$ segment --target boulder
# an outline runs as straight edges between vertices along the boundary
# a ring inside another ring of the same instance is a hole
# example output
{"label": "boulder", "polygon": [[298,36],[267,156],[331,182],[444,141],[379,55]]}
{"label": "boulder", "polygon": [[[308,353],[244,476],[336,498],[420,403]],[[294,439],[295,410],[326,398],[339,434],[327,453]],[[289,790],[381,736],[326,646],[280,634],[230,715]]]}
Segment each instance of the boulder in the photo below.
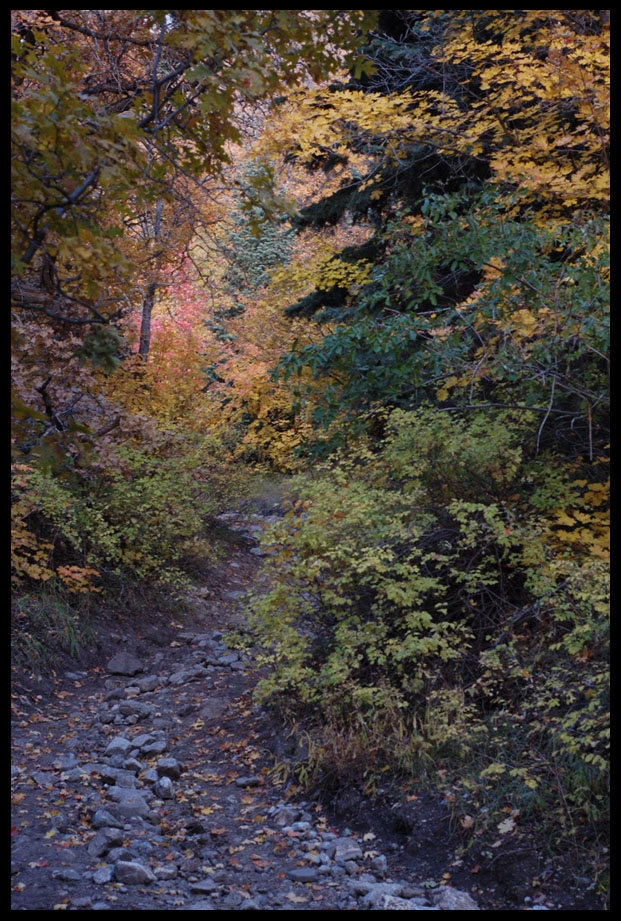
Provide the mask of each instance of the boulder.
{"label": "boulder", "polygon": [[153,882],[156,878],[152,871],[148,868],[137,862],[120,860],[115,867],[115,878],[124,884],[137,885]]}
{"label": "boulder", "polygon": [[123,650],[114,655],[112,659],[108,662],[107,669],[112,674],[131,676],[144,671],[144,667],[141,661],[133,654],[127,651]]}
{"label": "boulder", "polygon": [[454,888],[450,886],[444,886],[433,895],[433,900],[437,908],[441,910],[480,910],[478,906],[468,893]]}

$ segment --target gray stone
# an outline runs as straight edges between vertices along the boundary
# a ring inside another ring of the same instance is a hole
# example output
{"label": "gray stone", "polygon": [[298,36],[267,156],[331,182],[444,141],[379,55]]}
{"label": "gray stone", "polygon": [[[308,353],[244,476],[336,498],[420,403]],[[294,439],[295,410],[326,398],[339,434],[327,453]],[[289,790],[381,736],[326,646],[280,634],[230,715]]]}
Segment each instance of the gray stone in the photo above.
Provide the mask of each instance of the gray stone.
{"label": "gray stone", "polygon": [[89,779],[88,773],[80,767],[75,767],[61,774],[61,780],[68,784],[77,784],[88,783]]}
{"label": "gray stone", "polygon": [[53,767],[59,770],[66,771],[77,766],[77,759],[75,753],[71,752],[57,759],[53,763]]}
{"label": "gray stone", "polygon": [[155,675],[149,675],[139,679],[135,683],[143,693],[153,690],[163,683],[159,676]]}
{"label": "gray stone", "polygon": [[172,799],[173,795],[173,784],[170,778],[166,776],[163,776],[154,784],[153,789],[155,795],[161,799]]}
{"label": "gray stone", "polygon": [[433,907],[429,903],[421,899],[410,900],[401,898],[394,896],[386,895],[382,897],[381,903],[377,907],[378,910],[441,910]]}
{"label": "gray stone", "polygon": [[154,850],[154,845],[150,841],[144,840],[139,840],[132,843],[132,850],[135,854],[145,856],[150,855]]}
{"label": "gray stone", "polygon": [[205,879],[191,884],[190,888],[192,892],[202,894],[211,894],[219,890],[220,886],[211,879]]}
{"label": "gray stone", "polygon": [[247,776],[245,777],[237,778],[235,782],[237,786],[246,788],[251,787],[255,787],[259,785],[261,781],[259,777],[255,776]]}
{"label": "gray stone", "polygon": [[114,870],[115,878],[120,882],[131,885],[138,885],[148,883],[155,881],[156,877],[150,869],[135,861],[128,861],[120,860],[116,865]]}
{"label": "gray stone", "polygon": [[169,757],[165,758],[159,759],[156,765],[157,772],[160,777],[165,776],[174,779],[178,779],[181,774],[181,767],[175,758]]}
{"label": "gray stone", "polygon": [[100,857],[106,854],[113,847],[122,843],[123,839],[123,833],[117,828],[112,828],[104,827],[99,830],[89,843],[87,849],[88,853],[94,857]]}
{"label": "gray stone", "polygon": [[133,676],[138,673],[144,671],[144,667],[141,661],[134,655],[127,651],[120,651],[109,661],[107,666],[108,670],[111,674],[115,674]]}
{"label": "gray stone", "polygon": [[93,882],[100,885],[105,884],[111,881],[113,877],[114,872],[114,868],[110,866],[98,868],[93,874]]}
{"label": "gray stone", "polygon": [[125,754],[133,747],[132,742],[123,736],[117,736],[108,743],[105,752],[106,755],[110,755],[118,753],[121,754]]}
{"label": "gray stone", "polygon": [[213,905],[207,900],[201,900],[189,905],[181,906],[176,910],[215,910]]}
{"label": "gray stone", "polygon": [[360,859],[363,855],[362,849],[356,841],[352,838],[338,838],[334,844],[334,852],[333,856],[335,861],[339,863],[344,863],[350,860]]}
{"label": "gray stone", "polygon": [[141,733],[132,738],[132,747],[140,749],[152,742],[155,741],[155,737],[148,733]]}
{"label": "gray stone", "polygon": [[400,893],[400,897],[404,899],[412,899],[421,898],[426,899],[426,894],[421,887],[415,887],[406,883],[403,887]]}
{"label": "gray stone", "polygon": [[276,824],[282,827],[290,824],[297,819],[301,811],[299,807],[291,806],[283,806],[276,816]]}
{"label": "gray stone", "polygon": [[29,775],[39,786],[48,788],[53,786],[55,781],[55,777],[54,776],[42,771],[34,771]]}
{"label": "gray stone", "polygon": [[81,878],[80,874],[77,871],[70,868],[63,868],[53,871],[53,878],[59,879],[70,882],[79,881]]}
{"label": "gray stone", "polygon": [[119,711],[123,716],[128,717],[134,716],[138,719],[143,719],[152,714],[153,708],[147,704],[136,700],[126,700],[119,703]]}
{"label": "gray stone", "polygon": [[150,813],[148,806],[142,794],[137,791],[129,790],[122,788],[111,788],[110,792],[114,789],[121,791],[117,808],[120,815],[129,818],[136,816],[141,817],[148,817]]}
{"label": "gray stone", "polygon": [[383,855],[378,855],[377,857],[373,858],[371,862],[371,866],[374,872],[379,876],[383,878],[387,875],[387,858]]}
{"label": "gray stone", "polygon": [[80,769],[86,774],[90,775],[99,775],[101,770],[102,764],[97,762],[87,762],[82,765]]}
{"label": "gray stone", "polygon": [[155,868],[154,873],[157,879],[162,880],[168,880],[177,878],[178,874],[178,869],[176,865],[172,864]]}
{"label": "gray stone", "polygon": [[317,871],[311,867],[297,867],[287,873],[291,880],[298,882],[306,883],[315,881],[318,877]]}
{"label": "gray stone", "polygon": [[156,783],[158,779],[158,775],[156,770],[150,767],[142,776],[141,780],[145,783],[150,784]]}
{"label": "gray stone", "polygon": [[120,819],[116,818],[108,809],[98,809],[93,815],[92,820],[91,820],[94,827],[98,829],[103,828],[122,828],[123,824]]}
{"label": "gray stone", "polygon": [[100,774],[102,780],[106,783],[127,788],[135,788],[136,783],[136,779],[133,772],[108,766],[102,766]]}
{"label": "gray stone", "polygon": [[352,885],[352,891],[357,894],[363,896],[361,903],[364,910],[371,910],[375,909],[382,903],[383,899],[389,896],[391,897],[400,895],[403,888],[403,883],[393,882],[378,883],[374,881],[370,882],[359,880],[355,880]]}
{"label": "gray stone", "polygon": [[206,676],[208,673],[206,669],[200,665],[185,668],[171,675],[168,680],[169,684],[177,685]]}
{"label": "gray stone", "polygon": [[132,861],[136,855],[133,851],[126,847],[115,847],[108,852],[107,859],[113,863],[117,863],[119,861]]}
{"label": "gray stone", "polygon": [[434,904],[441,910],[480,910],[475,901],[465,892],[449,886],[444,886],[432,896]]}
{"label": "gray stone", "polygon": [[144,745],[140,748],[140,752],[145,755],[158,754],[162,754],[166,750],[167,746],[166,740],[158,740],[151,743]]}

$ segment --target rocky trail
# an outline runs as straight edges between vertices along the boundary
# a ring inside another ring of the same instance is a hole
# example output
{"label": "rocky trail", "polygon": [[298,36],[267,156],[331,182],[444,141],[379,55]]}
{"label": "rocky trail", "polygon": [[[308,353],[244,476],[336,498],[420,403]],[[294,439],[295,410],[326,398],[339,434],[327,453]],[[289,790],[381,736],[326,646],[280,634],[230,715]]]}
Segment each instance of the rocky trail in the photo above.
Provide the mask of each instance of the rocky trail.
{"label": "rocky trail", "polygon": [[109,631],[106,657],[98,667],[67,672],[37,693],[13,693],[12,758],[12,910],[543,910],[559,907],[541,897],[510,902],[495,890],[462,885],[468,876],[454,857],[437,811],[424,814],[399,836],[360,802],[350,815],[330,815],[320,804],[290,797],[270,769],[284,744],[268,713],[254,703],[250,656],[226,645],[227,630],[241,622],[244,592],[260,568],[260,551],[254,540],[267,516],[237,521],[230,514],[222,524],[246,538],[234,545],[217,579],[195,592],[192,618],[140,633]]}

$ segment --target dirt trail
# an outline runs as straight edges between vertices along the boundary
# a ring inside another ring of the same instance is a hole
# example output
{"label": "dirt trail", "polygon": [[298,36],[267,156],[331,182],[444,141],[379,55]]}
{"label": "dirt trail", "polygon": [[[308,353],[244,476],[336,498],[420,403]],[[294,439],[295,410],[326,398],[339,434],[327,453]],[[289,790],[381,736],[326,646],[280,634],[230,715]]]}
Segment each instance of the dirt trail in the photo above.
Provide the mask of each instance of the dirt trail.
{"label": "dirt trail", "polygon": [[12,733],[12,910],[405,910],[542,909],[556,906],[508,899],[493,885],[477,891],[460,861],[455,861],[447,835],[447,817],[437,803],[421,801],[413,805],[409,820],[350,791],[341,796],[339,814],[327,813],[320,804],[291,798],[270,772],[276,753],[284,751],[287,736],[251,698],[256,678],[249,657],[226,645],[226,630],[241,622],[245,589],[257,585],[261,554],[254,540],[266,516],[245,520],[231,516],[222,518],[222,527],[235,529],[239,538],[206,587],[194,590],[192,616],[183,623],[162,624],[154,617],[147,638],[140,624],[131,632],[109,634],[110,650],[98,667],[67,672],[36,694],[15,694]]}

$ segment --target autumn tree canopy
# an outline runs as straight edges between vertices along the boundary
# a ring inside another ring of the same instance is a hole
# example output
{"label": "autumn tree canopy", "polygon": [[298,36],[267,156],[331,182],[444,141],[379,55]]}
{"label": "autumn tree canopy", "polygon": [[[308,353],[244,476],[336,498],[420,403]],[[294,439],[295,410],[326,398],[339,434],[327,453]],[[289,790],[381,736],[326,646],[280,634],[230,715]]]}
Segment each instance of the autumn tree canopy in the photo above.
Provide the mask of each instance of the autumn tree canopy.
{"label": "autumn tree canopy", "polygon": [[[361,246],[344,250],[327,269],[334,278],[288,307],[288,313],[336,323],[319,347],[290,355],[282,367],[287,376],[306,364],[345,383],[334,388],[330,415],[349,403],[355,415],[377,401],[414,406],[435,394],[465,404],[522,404],[546,417],[547,432],[581,439],[593,457],[594,413],[603,426],[607,411],[607,242],[609,134],[608,91],[608,23],[601,11],[575,12],[551,11],[391,11],[380,15],[379,26],[368,47],[374,73],[307,94],[264,140],[265,146],[311,171],[321,169],[338,176],[329,192],[301,209],[297,226],[321,228],[349,219],[366,222],[374,232]],[[339,265],[350,274],[356,265],[360,282],[354,296],[339,277]]]}
{"label": "autumn tree canopy", "polygon": [[[37,459],[74,478],[113,444],[149,438],[148,407],[152,384],[141,385],[130,360],[132,348],[145,360],[151,345],[152,314],[156,293],[170,285],[170,271],[183,270],[194,234],[222,216],[218,184],[244,129],[245,112],[297,87],[355,62],[357,38],[372,20],[365,11],[12,11],[12,299],[14,446],[16,459]],[[125,383],[108,385],[105,375],[122,366]],[[137,310],[141,318],[137,345],[131,345]]]}

